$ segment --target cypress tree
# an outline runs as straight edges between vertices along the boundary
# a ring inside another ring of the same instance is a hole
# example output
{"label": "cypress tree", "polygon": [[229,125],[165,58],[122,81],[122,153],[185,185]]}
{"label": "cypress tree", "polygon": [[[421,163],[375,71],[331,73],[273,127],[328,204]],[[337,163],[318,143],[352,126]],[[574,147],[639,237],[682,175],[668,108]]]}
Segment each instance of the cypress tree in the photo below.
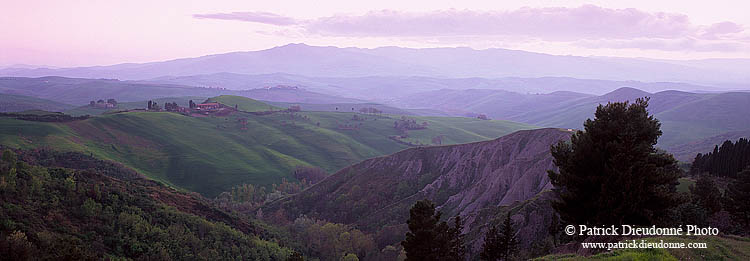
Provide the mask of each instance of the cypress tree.
{"label": "cypress tree", "polygon": [[480,259],[489,261],[502,260],[509,260],[516,254],[518,243],[509,213],[508,212],[501,228],[496,226],[492,226],[485,235],[484,241],[480,255]]}
{"label": "cypress tree", "polygon": [[549,170],[549,177],[559,200],[552,204],[564,222],[568,224],[603,225],[618,225],[622,224],[641,225],[651,225],[665,218],[668,209],[679,203],[676,187],[681,173],[673,156],[662,151],[657,151],[654,146],[661,135],[660,122],[647,112],[649,98],[639,98],[634,103],[622,102],[611,103],[597,106],[594,120],[588,119],[584,124],[584,129],[573,134],[569,143],[560,142],[550,148],[555,163],[559,168],[559,172]]}

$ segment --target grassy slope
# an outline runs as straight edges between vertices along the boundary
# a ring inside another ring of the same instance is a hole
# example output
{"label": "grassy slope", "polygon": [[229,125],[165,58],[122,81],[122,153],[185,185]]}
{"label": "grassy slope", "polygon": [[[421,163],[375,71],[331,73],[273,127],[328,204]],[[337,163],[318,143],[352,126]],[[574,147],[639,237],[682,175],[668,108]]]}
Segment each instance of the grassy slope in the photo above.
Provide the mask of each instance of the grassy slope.
{"label": "grassy slope", "polygon": [[255,100],[244,97],[239,96],[227,95],[223,95],[207,99],[207,102],[218,102],[223,104],[227,106],[233,107],[237,105],[239,110],[244,111],[252,112],[261,111],[278,110],[282,108],[269,105],[265,103]]}
{"label": "grassy slope", "polygon": [[684,243],[699,242],[706,242],[709,248],[703,249],[620,249],[587,257],[583,257],[572,254],[556,255],[546,256],[535,260],[746,260],[750,259],[750,239],[731,236],[726,237],[712,236],[684,237],[664,236],[666,237],[659,237],[647,238],[648,242],[658,242],[662,240],[665,242],[680,242]]}
{"label": "grassy slope", "polygon": [[[154,179],[212,197],[234,185],[248,183],[267,186],[284,178],[292,179],[291,172],[297,165],[315,165],[331,172],[367,158],[393,153],[408,147],[387,137],[399,134],[393,127],[393,122],[401,116],[386,115],[376,116],[367,115],[365,121],[350,121],[354,113],[308,112],[297,113],[293,124],[291,114],[283,113],[260,116],[243,113],[238,113],[225,117],[212,117],[194,118],[166,112],[130,112],[103,115],[86,120],[68,123],[43,123],[0,118],[0,143],[14,147],[29,148],[46,146],[58,149],[87,152],[99,157],[120,162]],[[430,121],[430,129],[410,131],[410,135],[427,143],[434,136],[445,135],[444,144],[472,142],[500,137],[515,130],[533,128],[527,125],[498,121],[486,121],[464,118],[417,117],[418,122]],[[363,123],[359,130],[344,130],[336,128],[340,124],[356,124]],[[240,129],[239,118],[247,119],[247,130]]]}
{"label": "grassy slope", "polygon": [[50,100],[42,99],[28,96],[18,95],[4,94],[0,94],[0,112],[15,112],[31,110],[59,111],[63,111],[71,108],[74,106],[70,105],[61,103]]}

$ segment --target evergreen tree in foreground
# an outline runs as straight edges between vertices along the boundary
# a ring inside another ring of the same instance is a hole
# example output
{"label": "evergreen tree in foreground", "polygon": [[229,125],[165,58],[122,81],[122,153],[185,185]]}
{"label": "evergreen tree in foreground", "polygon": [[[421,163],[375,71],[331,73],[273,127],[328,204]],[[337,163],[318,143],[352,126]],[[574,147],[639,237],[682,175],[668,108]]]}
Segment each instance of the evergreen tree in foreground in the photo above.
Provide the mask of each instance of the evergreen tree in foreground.
{"label": "evergreen tree in foreground", "polygon": [[728,200],[726,207],[727,209],[737,220],[744,227],[745,234],[750,233],[750,168],[746,168],[745,170],[737,174],[737,179],[732,182],[728,187],[726,192]]}
{"label": "evergreen tree in foreground", "polygon": [[406,253],[406,260],[410,261],[425,260],[464,260],[465,252],[461,230],[462,226],[460,217],[456,217],[455,224],[452,228],[445,222],[440,222],[441,213],[435,211],[435,205],[428,200],[423,200],[415,203],[410,210],[410,217],[407,223],[410,231],[406,235],[406,239],[401,243]]}
{"label": "evergreen tree in foreground", "polygon": [[639,98],[633,103],[623,102],[609,103],[605,106],[599,105],[596,110],[594,120],[588,119],[584,124],[584,131],[579,131],[572,135],[570,143],[561,142],[551,147],[551,151],[555,163],[559,168],[559,172],[549,171],[549,177],[560,200],[553,205],[565,223],[570,224],[603,225],[617,225],[621,224],[642,225],[654,224],[666,216],[669,209],[679,203],[676,188],[680,174],[677,162],[672,155],[657,150],[654,146],[661,135],[660,123],[647,112],[649,98]]}
{"label": "evergreen tree in foreground", "polygon": [[491,227],[485,236],[483,247],[479,257],[483,260],[493,261],[498,260],[509,260],[516,254],[517,250],[518,242],[515,236],[515,230],[513,227],[510,217],[510,213],[508,213],[500,230],[496,225]]}

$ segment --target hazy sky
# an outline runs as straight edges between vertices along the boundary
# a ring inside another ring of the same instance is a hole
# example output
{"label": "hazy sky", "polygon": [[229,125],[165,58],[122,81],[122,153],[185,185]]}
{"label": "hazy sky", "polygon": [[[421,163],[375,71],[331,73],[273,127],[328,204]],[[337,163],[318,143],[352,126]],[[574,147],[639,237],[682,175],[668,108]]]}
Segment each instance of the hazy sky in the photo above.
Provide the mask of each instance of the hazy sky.
{"label": "hazy sky", "polygon": [[401,0],[345,1],[227,1],[141,0],[116,1],[98,0],[0,0],[0,66],[14,64],[39,64],[55,66],[105,65],[128,62],[146,62],[227,52],[258,50],[291,43],[348,47],[402,46],[407,47],[443,47],[466,46],[478,49],[498,47],[556,54],[641,57],[679,59],[726,58],[750,58],[750,3],[746,0],[678,1],[664,0],[590,1],[468,1],[407,1]]}

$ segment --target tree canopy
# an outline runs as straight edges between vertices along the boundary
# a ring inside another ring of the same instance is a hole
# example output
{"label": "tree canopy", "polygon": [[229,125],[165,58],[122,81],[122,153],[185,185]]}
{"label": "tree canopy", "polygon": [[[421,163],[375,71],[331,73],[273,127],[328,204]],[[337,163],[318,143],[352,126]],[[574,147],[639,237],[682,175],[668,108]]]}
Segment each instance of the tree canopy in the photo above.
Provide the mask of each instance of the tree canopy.
{"label": "tree canopy", "polygon": [[498,260],[510,260],[517,252],[518,243],[509,213],[508,213],[501,227],[493,226],[489,229],[485,236],[480,257],[483,260],[493,261]]}
{"label": "tree canopy", "polygon": [[406,253],[406,260],[410,261],[423,260],[464,260],[465,250],[461,233],[462,225],[460,216],[456,217],[453,228],[444,221],[440,221],[441,213],[435,210],[435,206],[430,200],[423,200],[415,203],[410,210],[410,217],[407,222],[409,230],[406,235],[406,239],[401,243]]}
{"label": "tree canopy", "polygon": [[634,103],[618,102],[598,106],[595,113],[595,118],[586,120],[583,131],[578,131],[572,135],[570,143],[562,142],[552,146],[551,153],[560,172],[549,170],[549,177],[560,200],[553,204],[563,221],[569,224],[604,225],[630,224],[639,225],[647,225],[655,223],[667,214],[665,210],[679,203],[676,191],[680,171],[672,155],[659,151],[654,147],[662,133],[660,129],[661,123],[647,112],[649,98],[639,98]]}

